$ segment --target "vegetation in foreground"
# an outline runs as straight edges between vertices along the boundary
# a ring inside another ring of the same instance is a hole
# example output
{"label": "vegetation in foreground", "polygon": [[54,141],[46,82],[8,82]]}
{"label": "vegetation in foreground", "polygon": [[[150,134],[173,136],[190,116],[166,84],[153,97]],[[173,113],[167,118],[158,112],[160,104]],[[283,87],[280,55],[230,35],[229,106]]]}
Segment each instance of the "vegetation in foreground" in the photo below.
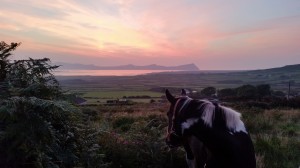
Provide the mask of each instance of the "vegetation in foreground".
{"label": "vegetation in foreground", "polygon": [[67,101],[69,97],[63,93],[58,84],[51,71],[58,67],[50,65],[49,59],[31,59],[14,61],[10,60],[11,52],[21,44],[17,43],[6,44],[5,42],[0,42],[0,113],[0,167],[6,168],[35,167],[47,167],[51,168],[64,167],[73,167],[77,166],[84,167],[105,167],[106,165],[103,161],[101,151],[97,141],[96,130],[86,125],[88,119],[80,111],[80,110]]}
{"label": "vegetation in foreground", "polygon": [[[186,167],[184,153],[181,148],[174,151],[168,151],[165,145],[164,138],[166,131],[167,122],[165,113],[169,104],[151,104],[138,104],[131,106],[110,106],[82,107],[84,113],[90,113],[91,124],[98,129],[103,131],[99,142],[105,154],[105,161],[110,163],[110,167]],[[294,168],[299,166],[300,154],[300,144],[299,140],[300,126],[300,109],[284,108],[277,108],[265,109],[258,107],[232,103],[231,106],[242,113],[246,125],[254,142],[257,159],[258,168]]]}

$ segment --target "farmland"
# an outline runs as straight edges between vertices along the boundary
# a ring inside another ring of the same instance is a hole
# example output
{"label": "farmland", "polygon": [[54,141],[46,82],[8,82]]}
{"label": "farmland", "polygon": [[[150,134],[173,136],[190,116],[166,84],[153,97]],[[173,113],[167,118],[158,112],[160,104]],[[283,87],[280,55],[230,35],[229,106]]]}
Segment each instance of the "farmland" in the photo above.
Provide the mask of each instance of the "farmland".
{"label": "farmland", "polygon": [[[263,70],[247,71],[209,71],[170,73],[158,73],[145,75],[131,76],[58,76],[57,78],[64,89],[80,95],[88,100],[88,102],[95,103],[95,100],[101,102],[101,99],[114,99],[132,96],[149,96],[155,98],[162,96],[165,88],[177,89],[184,88],[197,91],[201,91],[204,87],[213,86],[218,90],[226,88],[233,88],[248,84],[252,85],[269,84],[274,91],[281,91],[287,94],[289,87],[289,82],[291,87],[291,92],[297,94],[300,90],[300,66],[298,65]],[[151,98],[145,98],[144,102],[150,101]]]}

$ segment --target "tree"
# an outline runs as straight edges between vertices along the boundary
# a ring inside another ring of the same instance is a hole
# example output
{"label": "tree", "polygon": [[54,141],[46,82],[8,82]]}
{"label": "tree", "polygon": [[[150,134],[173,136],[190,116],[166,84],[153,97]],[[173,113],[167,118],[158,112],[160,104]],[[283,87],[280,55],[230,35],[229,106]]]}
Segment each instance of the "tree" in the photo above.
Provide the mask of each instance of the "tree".
{"label": "tree", "polygon": [[50,59],[46,58],[40,59],[34,59],[30,58],[27,60],[21,60],[15,61],[10,64],[9,72],[7,72],[7,76],[6,80],[11,84],[11,90],[13,95],[24,96],[33,96],[46,99],[51,99],[58,98],[62,93],[60,89],[58,81],[56,80],[54,76],[51,72],[59,67],[50,65]]}
{"label": "tree", "polygon": [[256,98],[257,92],[256,87],[252,85],[243,85],[237,88],[237,96],[241,98],[249,99],[253,99]]}
{"label": "tree", "polygon": [[8,96],[9,92],[8,91],[8,82],[5,81],[7,73],[9,72],[9,68],[10,62],[9,58],[11,55],[11,53],[10,52],[16,49],[20,44],[21,43],[11,43],[11,45],[8,44],[2,41],[0,43],[0,98],[3,97]]}
{"label": "tree", "polygon": [[226,89],[222,89],[218,91],[218,96],[221,98],[231,97],[235,97],[237,94],[235,89],[229,88],[224,88]]}
{"label": "tree", "polygon": [[61,167],[73,167],[78,159],[75,154],[76,152],[76,146],[74,134],[74,127],[76,126],[74,118],[77,115],[76,110],[70,103],[62,100],[62,93],[58,83],[51,72],[58,66],[51,66],[49,58],[39,59],[33,59],[13,61],[10,60],[11,52],[18,47],[21,43],[12,43],[8,46],[5,42],[0,43],[1,54],[0,52],[1,60],[1,81],[0,86],[5,89],[6,94],[0,98],[0,124],[2,124],[0,138],[0,167],[58,167],[58,165],[64,165]]}
{"label": "tree", "polygon": [[260,98],[268,96],[272,95],[271,94],[271,88],[269,84],[260,84],[262,85],[258,85],[256,86],[257,94],[258,98]]}
{"label": "tree", "polygon": [[216,93],[216,88],[214,87],[208,87],[204,88],[202,91],[201,89],[201,93],[204,97],[205,96],[209,97]]}
{"label": "tree", "polygon": [[[8,45],[4,42],[0,42],[1,79],[0,88],[5,88],[6,93],[0,97],[0,167],[67,167],[73,167],[77,165],[85,165],[85,162],[102,163],[100,159],[100,162],[96,162],[100,158],[95,153],[99,153],[99,147],[95,147],[94,141],[88,141],[86,136],[91,136],[88,134],[81,135],[82,130],[87,129],[78,109],[68,102],[64,100],[65,96],[60,88],[59,83],[51,72],[59,66],[51,66],[49,58],[37,59],[32,59],[13,61],[10,60],[11,52],[21,43],[12,43]],[[89,156],[89,159],[81,159],[83,151],[85,156]],[[89,146],[83,145],[87,142],[89,142]],[[91,131],[92,135],[96,131]],[[95,162],[95,158],[98,158]]]}
{"label": "tree", "polygon": [[6,75],[8,71],[9,65],[9,60],[10,62],[9,58],[11,55],[11,51],[15,50],[21,43],[11,43],[11,45],[9,45],[3,41],[1,41],[0,44],[0,82],[3,82],[6,77]]}
{"label": "tree", "polygon": [[273,90],[272,95],[276,97],[281,97],[282,98],[286,96],[286,94],[284,92],[280,91],[274,91]]}

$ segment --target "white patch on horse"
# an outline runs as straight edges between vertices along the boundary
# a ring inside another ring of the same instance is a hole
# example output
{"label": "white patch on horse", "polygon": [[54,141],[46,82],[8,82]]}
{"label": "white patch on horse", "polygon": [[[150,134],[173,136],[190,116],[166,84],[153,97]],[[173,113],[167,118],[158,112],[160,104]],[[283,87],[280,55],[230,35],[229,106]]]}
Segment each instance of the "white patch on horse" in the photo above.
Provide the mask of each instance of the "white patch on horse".
{"label": "white patch on horse", "polygon": [[212,125],[215,113],[215,107],[212,103],[205,101],[206,102],[199,107],[200,108],[204,107],[203,108],[203,112],[201,117],[205,124],[209,126],[210,127],[212,127]]}
{"label": "white patch on horse", "polygon": [[[247,133],[246,129],[243,122],[241,120],[241,114],[230,108],[222,106],[218,106],[223,110],[225,117],[226,127],[231,131],[234,133],[237,132],[242,132]],[[204,102],[199,108],[199,109],[203,109],[202,115],[201,117],[205,124],[209,126],[210,127],[212,127],[212,125],[215,115],[215,105],[208,101],[204,100],[202,101]]]}
{"label": "white patch on horse", "polygon": [[186,121],[182,123],[182,134],[185,132],[183,131],[188,129],[193,125],[198,122],[199,119],[197,118],[190,118],[192,119],[187,119]]}
{"label": "white patch on horse", "polygon": [[188,97],[186,98],[188,99],[186,99],[181,107],[178,112],[179,113],[182,111],[185,106],[189,104],[189,103],[192,99]]}
{"label": "white patch on horse", "polygon": [[228,128],[234,132],[242,132],[247,133],[244,123],[240,120],[241,114],[230,108],[222,106],[220,106],[223,110],[225,115],[226,123],[227,128]]}

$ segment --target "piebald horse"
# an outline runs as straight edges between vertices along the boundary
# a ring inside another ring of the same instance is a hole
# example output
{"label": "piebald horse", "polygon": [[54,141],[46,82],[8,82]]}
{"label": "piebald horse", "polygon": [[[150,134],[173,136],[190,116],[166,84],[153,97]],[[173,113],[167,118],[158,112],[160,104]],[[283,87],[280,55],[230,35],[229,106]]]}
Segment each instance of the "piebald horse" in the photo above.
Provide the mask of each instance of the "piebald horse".
{"label": "piebald horse", "polygon": [[[255,154],[253,144],[239,113],[230,108],[205,100],[194,100],[185,95],[185,90],[182,91],[182,96],[178,97],[175,97],[166,89],[166,97],[171,104],[167,114],[169,119],[168,132],[166,140],[167,145],[172,148],[182,146],[186,149],[188,164],[190,168],[255,168],[256,166]],[[195,144],[191,143],[193,140],[196,144],[197,148],[195,150]],[[201,158],[195,156],[199,153]],[[200,160],[199,163],[195,160]],[[196,143],[195,137],[198,141]]]}

